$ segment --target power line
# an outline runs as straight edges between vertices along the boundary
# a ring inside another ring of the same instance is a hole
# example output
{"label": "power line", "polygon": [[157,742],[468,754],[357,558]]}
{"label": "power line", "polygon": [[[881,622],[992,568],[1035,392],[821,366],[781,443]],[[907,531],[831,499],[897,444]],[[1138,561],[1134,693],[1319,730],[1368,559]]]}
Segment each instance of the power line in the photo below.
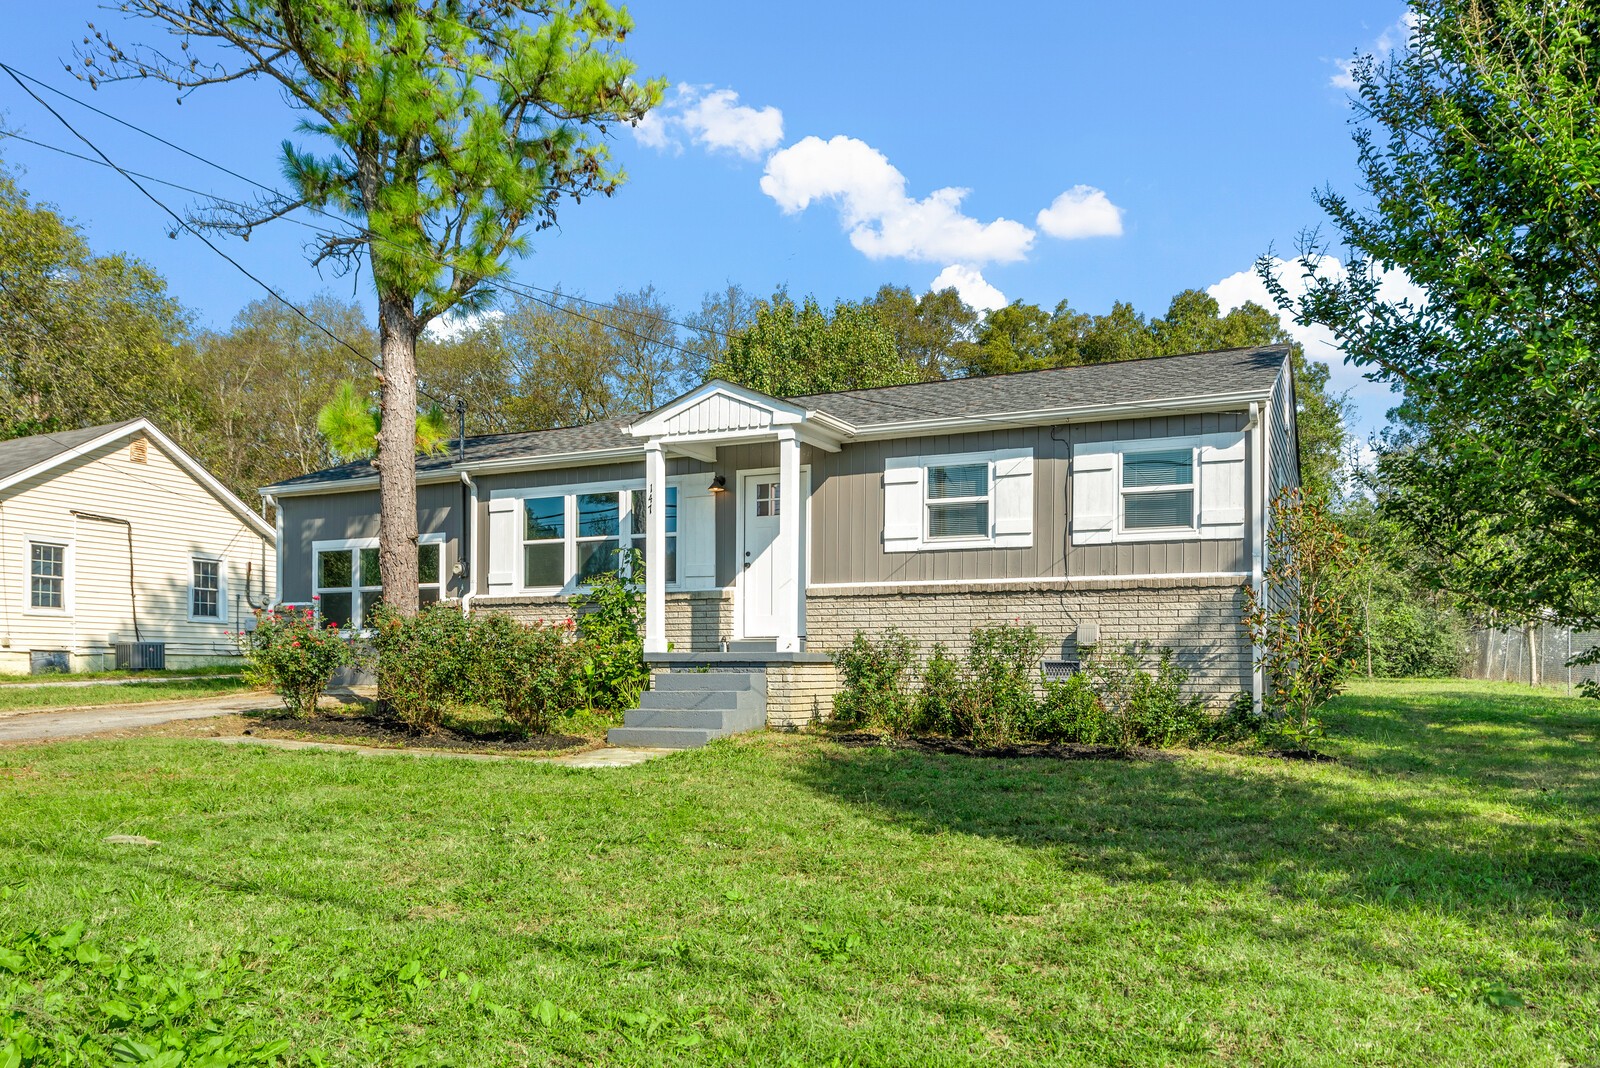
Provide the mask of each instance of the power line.
{"label": "power line", "polygon": [[[193,159],[270,194],[286,204],[290,201],[287,195],[277,188],[260,182],[123,118],[102,109],[49,84],[6,65],[4,69],[14,77],[24,78],[65,99]],[[485,279],[483,284],[539,300],[526,290],[581,303],[588,306],[626,312],[686,330],[710,334],[728,341],[731,335],[708,326],[694,325],[651,313],[620,308],[616,305],[526,283],[510,283]],[[353,229],[364,239],[390,245],[408,254],[445,269],[450,269],[451,265],[412,249],[408,249],[390,242],[355,222],[311,204],[300,204],[306,209]],[[617,326],[589,318],[566,308],[561,308],[546,301],[539,301],[552,309],[566,312],[618,331],[629,334],[640,340],[658,342],[658,339],[647,338]],[[178,186],[185,191],[243,209],[248,209],[248,205]],[[689,356],[695,355],[670,345],[674,350]],[[170,181],[161,184],[174,185]],[[54,146],[41,145],[47,149]]]}

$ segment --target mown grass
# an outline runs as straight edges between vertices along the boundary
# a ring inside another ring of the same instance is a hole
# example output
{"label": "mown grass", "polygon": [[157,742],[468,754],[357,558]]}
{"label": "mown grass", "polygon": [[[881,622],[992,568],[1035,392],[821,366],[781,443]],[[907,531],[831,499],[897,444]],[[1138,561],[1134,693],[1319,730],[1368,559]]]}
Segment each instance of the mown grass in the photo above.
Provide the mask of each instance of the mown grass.
{"label": "mown grass", "polygon": [[[1600,1062],[1600,706],[1508,686],[1447,682],[1361,685],[1327,711],[1338,765],[1200,752],[1173,762],[992,761],[840,746],[812,736],[753,735],[622,771],[283,752],[160,739],[0,749],[0,933],[83,921],[108,953],[142,938],[168,967],[197,967],[249,953],[251,1042],[289,1041],[286,1064],[1051,1064],[1568,1065]],[[88,994],[53,1011],[83,1027],[103,1025]],[[112,846],[103,836],[145,834],[159,846]]]}
{"label": "mown grass", "polygon": [[0,713],[67,708],[108,706],[207,697],[243,692],[251,688],[241,679],[201,676],[130,685],[113,684],[63,687],[34,687],[0,686]]}
{"label": "mown grass", "polygon": [[0,686],[33,686],[58,682],[179,679],[224,675],[239,675],[243,670],[243,661],[238,661],[230,664],[219,664],[188,668],[166,669],[159,671],[118,671],[56,672],[39,675],[0,673]]}

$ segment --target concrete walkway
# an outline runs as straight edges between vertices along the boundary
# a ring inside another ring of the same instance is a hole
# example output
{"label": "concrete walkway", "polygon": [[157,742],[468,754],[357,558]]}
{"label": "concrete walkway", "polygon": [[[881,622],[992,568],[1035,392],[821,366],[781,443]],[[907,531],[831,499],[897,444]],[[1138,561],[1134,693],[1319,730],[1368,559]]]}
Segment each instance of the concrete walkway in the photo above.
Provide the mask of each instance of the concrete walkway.
{"label": "concrete walkway", "polygon": [[676,751],[667,749],[604,747],[567,756],[522,756],[515,753],[485,753],[415,747],[409,748],[369,746],[308,740],[234,736],[205,739],[228,745],[254,745],[287,750],[320,750],[351,753],[363,756],[398,756],[451,758],[478,761],[516,760],[552,764],[573,768],[613,768],[634,766]]}
{"label": "concrete walkway", "polygon": [[279,700],[271,694],[247,693],[207,698],[76,709],[23,712],[0,719],[0,743],[55,740],[147,726],[181,720],[198,719],[281,707]]}

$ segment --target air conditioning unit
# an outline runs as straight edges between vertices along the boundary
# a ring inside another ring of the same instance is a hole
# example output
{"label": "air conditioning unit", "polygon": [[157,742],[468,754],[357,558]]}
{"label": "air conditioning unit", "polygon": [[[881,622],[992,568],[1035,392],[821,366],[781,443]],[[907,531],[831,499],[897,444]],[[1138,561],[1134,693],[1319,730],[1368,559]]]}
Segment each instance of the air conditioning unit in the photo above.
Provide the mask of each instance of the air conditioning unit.
{"label": "air conditioning unit", "polygon": [[165,642],[115,642],[115,669],[136,671],[147,670],[163,670],[165,666]]}

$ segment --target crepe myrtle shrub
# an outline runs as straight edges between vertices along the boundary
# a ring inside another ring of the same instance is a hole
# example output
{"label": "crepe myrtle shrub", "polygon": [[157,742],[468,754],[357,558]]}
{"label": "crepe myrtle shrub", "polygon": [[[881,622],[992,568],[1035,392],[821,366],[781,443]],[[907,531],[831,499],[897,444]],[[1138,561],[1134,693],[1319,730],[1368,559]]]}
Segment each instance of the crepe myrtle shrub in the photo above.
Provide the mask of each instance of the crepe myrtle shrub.
{"label": "crepe myrtle shrub", "polygon": [[1088,687],[1096,695],[1103,709],[1104,727],[1097,744],[1107,744],[1126,752],[1138,747],[1161,748],[1193,740],[1200,735],[1209,717],[1203,697],[1184,695],[1188,673],[1176,664],[1172,650],[1164,648],[1154,651],[1154,670],[1147,670],[1153,654],[1149,643],[1130,643],[1117,650],[1096,646],[1085,651],[1082,670]]}
{"label": "crepe myrtle shrub", "polygon": [[591,707],[614,712],[634,708],[650,677],[643,654],[644,594],[644,561],[637,549],[618,552],[619,568],[592,576],[587,581],[587,588],[570,599],[583,654],[578,666]]}
{"label": "crepe myrtle shrub", "polygon": [[842,688],[833,701],[834,720],[839,726],[880,729],[892,734],[905,734],[911,729],[918,703],[910,685],[910,672],[916,658],[917,646],[914,640],[892,626],[875,639],[858,630],[849,645],[833,655],[842,679]]}
{"label": "crepe myrtle shrub", "polygon": [[475,702],[486,706],[529,735],[548,733],[555,718],[587,706],[582,666],[584,647],[575,637],[576,624],[569,619],[557,624],[519,622],[503,614],[495,613],[476,618],[473,629],[479,660],[473,690]]}
{"label": "crepe myrtle shrub", "polygon": [[370,642],[375,659],[379,702],[392,715],[416,732],[430,733],[438,729],[446,712],[470,701],[482,661],[475,620],[453,605],[433,604],[414,615],[405,615],[387,605],[380,605],[372,621]]}
{"label": "crepe myrtle shrub", "polygon": [[1357,663],[1362,631],[1359,593],[1354,582],[1363,564],[1363,549],[1335,525],[1324,510],[1293,488],[1281,492],[1271,503],[1272,520],[1267,541],[1269,565],[1264,572],[1266,587],[1284,592],[1276,602],[1263,601],[1253,586],[1245,585],[1243,623],[1254,643],[1267,684],[1264,694],[1264,711],[1281,732],[1303,741],[1321,736],[1322,725],[1313,712],[1336,694]]}
{"label": "crepe myrtle shrub", "polygon": [[334,622],[322,620],[314,607],[297,608],[281,607],[256,611],[256,628],[233,636],[245,660],[245,679],[252,685],[270,688],[281,698],[288,713],[296,717],[308,717],[316,713],[317,703],[337,669],[353,661],[350,645]]}
{"label": "crepe myrtle shrub", "polygon": [[956,733],[956,710],[962,687],[961,667],[943,643],[935,643],[923,669],[920,688],[916,698],[914,721],[912,728],[914,732],[951,736]]}
{"label": "crepe myrtle shrub", "polygon": [[1114,730],[1105,706],[1090,681],[1088,673],[1076,671],[1066,677],[1045,679],[1044,694],[1026,732],[1030,739],[1041,742],[1089,745],[1109,745],[1113,743]]}
{"label": "crepe myrtle shrub", "polygon": [[1048,643],[1035,626],[1018,621],[974,629],[969,640],[966,677],[956,704],[955,723],[958,732],[982,744],[1006,745],[1022,738],[1036,715],[1040,677],[1040,659]]}

